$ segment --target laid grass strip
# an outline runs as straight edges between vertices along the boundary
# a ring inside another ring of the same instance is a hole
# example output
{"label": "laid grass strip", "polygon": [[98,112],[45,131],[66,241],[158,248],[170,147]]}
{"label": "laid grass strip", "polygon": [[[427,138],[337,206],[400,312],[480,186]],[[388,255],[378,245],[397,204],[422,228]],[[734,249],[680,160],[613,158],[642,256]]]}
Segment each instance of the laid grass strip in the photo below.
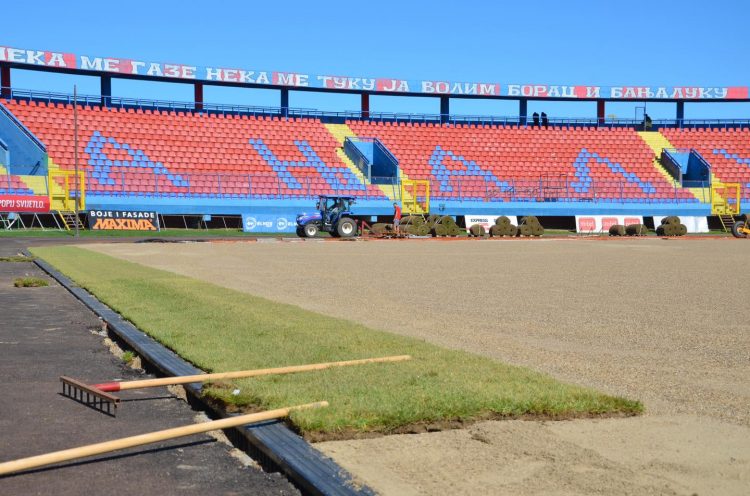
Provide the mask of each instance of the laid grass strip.
{"label": "laid grass strip", "polygon": [[47,281],[43,279],[35,277],[22,277],[14,279],[14,286],[18,288],[24,288],[45,287],[49,285]]}
{"label": "laid grass strip", "polygon": [[639,402],[601,394],[590,389],[562,383],[546,375],[524,368],[511,366],[463,352],[446,349],[418,340],[371,329],[359,324],[311,312],[175,274],[142,266],[76,247],[51,247],[32,250],[163,344],[208,373],[402,354],[413,355],[411,361],[331,369],[319,372],[239,380],[210,387],[207,394],[241,409],[269,409],[284,405],[327,399],[331,405],[328,409],[294,413],[291,420],[301,432],[316,438],[371,431],[393,431],[415,424],[436,423],[496,417],[534,415],[561,417],[614,414],[633,414],[643,411]]}
{"label": "laid grass strip", "polygon": [[14,263],[19,262],[33,262],[35,259],[35,257],[28,257],[21,255],[16,255],[14,256],[0,257],[0,262],[10,262]]}

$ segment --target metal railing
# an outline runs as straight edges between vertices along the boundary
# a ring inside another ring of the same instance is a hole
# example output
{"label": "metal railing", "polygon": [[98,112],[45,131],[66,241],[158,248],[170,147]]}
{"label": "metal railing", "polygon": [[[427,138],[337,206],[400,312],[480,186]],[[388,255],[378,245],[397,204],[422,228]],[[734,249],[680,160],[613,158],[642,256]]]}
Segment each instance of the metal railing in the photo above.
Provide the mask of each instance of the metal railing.
{"label": "metal railing", "polygon": [[479,201],[488,202],[542,202],[597,203],[694,203],[699,201],[688,192],[678,186],[660,187],[659,191],[652,193],[646,193],[636,184],[626,181],[595,181],[586,187],[576,185],[574,180],[567,179],[564,183],[550,183],[547,178],[541,177],[537,179],[510,179],[502,186],[482,176],[471,177],[467,176],[454,176],[448,181],[430,178],[431,197],[436,200]]}
{"label": "metal railing", "polygon": [[[0,167],[9,167],[10,157],[9,147],[0,137]],[[9,174],[9,168],[8,171]]]}
{"label": "metal railing", "polygon": [[[390,177],[398,175],[398,160],[382,142],[378,138],[370,137],[345,137],[344,150],[348,157],[368,179],[372,179],[372,170],[374,165],[377,168],[376,173],[383,174],[383,173],[390,174]],[[373,160],[371,161],[356,145],[357,142],[364,143],[371,143],[373,147]],[[379,164],[375,164],[376,151],[382,154],[387,162],[387,166],[385,170]],[[384,184],[372,180],[372,184]]]}
{"label": "metal railing", "polygon": [[695,149],[691,148],[690,151],[691,155],[695,156],[699,161],[709,172],[709,178],[711,173],[712,168],[711,164]]}
{"label": "metal railing", "polygon": [[371,162],[354,143],[357,141],[364,141],[354,137],[346,137],[344,143],[343,149],[348,158],[350,159],[365,177],[369,180],[372,176],[371,170],[372,166]]}
{"label": "metal railing", "polygon": [[[310,176],[296,177],[294,183],[287,181],[275,174],[236,174],[216,173],[180,174],[183,186],[175,186],[163,175],[112,173],[105,179],[87,170],[87,194],[153,198],[270,199],[313,199],[322,194],[352,195],[362,199],[379,200],[400,199],[400,183],[396,177],[371,178],[373,183],[362,188],[362,184],[348,185],[325,183],[318,177]],[[626,181],[594,181],[586,187],[577,184],[575,178],[556,178],[510,179],[502,186],[484,176],[452,176],[448,179],[429,178],[431,198],[438,200],[497,202],[562,202],[609,203],[613,202],[632,203],[696,203],[696,199],[681,187],[660,187],[659,192],[647,194],[636,184]]]}
{"label": "metal railing", "polygon": [[[697,188],[710,187],[711,183],[711,174],[712,166],[695,148],[664,148],[660,158],[662,165],[683,187]],[[707,172],[705,179],[693,180],[685,180],[683,170],[680,164],[677,155],[688,155],[688,162],[692,156],[704,167]]]}
{"label": "metal railing", "polygon": [[681,184],[682,182],[683,171],[676,154],[680,154],[689,153],[689,149],[667,148],[663,148],[662,151],[661,156],[659,157],[661,164],[667,172]]}
{"label": "metal railing", "polygon": [[[95,106],[106,104],[115,108],[185,112],[204,114],[235,114],[289,118],[308,118],[339,121],[356,120],[396,123],[420,123],[444,126],[458,125],[540,127],[528,116],[443,115],[437,114],[360,111],[324,111],[308,108],[294,108],[207,103],[200,103],[200,109],[196,109],[196,103],[191,101],[177,101],[119,97],[103,97],[99,95],[77,95],[78,103],[82,105]],[[711,129],[734,128],[750,128],[750,119],[661,119],[652,121],[652,129],[667,128],[706,128]],[[596,118],[560,118],[550,117],[548,127],[643,128],[643,120],[624,118],[608,118],[603,120]],[[72,94],[23,89],[5,88],[9,98],[50,103],[73,104]]]}
{"label": "metal railing", "polygon": [[[305,116],[309,113],[314,114],[320,112],[314,109],[300,108],[286,109],[279,107],[202,103],[202,110],[196,110],[196,102],[147,99],[124,97],[104,97],[97,95],[83,95],[79,94],[76,99],[77,103],[84,106],[100,106],[106,102],[107,106],[114,108],[141,110],[154,110],[178,112],[214,113],[223,114],[241,114],[263,116]],[[73,94],[34,90],[20,89],[8,89],[10,99],[29,100],[51,104],[73,105],[74,101]]]}
{"label": "metal railing", "polygon": [[131,174],[121,171],[117,173],[110,172],[106,178],[94,171],[86,170],[87,194],[135,197],[166,198],[273,199],[313,199],[322,194],[351,195],[366,199],[383,199],[387,198],[381,190],[374,185],[359,183],[350,185],[342,184],[338,181],[327,182],[319,176],[297,176],[293,181],[275,174],[199,173],[179,174],[181,186],[176,186],[162,174]]}
{"label": "metal railing", "polygon": [[391,166],[394,171],[398,170],[399,161],[382,142],[377,138],[373,138],[373,142],[375,147],[382,153],[386,156],[389,161]]}

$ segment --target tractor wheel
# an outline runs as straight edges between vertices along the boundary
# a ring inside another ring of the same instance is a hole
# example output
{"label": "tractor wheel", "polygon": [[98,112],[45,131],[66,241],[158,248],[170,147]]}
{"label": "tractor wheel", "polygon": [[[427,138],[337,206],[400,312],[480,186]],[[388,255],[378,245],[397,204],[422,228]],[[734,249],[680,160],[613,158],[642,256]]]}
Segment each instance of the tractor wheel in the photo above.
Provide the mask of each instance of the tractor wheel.
{"label": "tractor wheel", "polygon": [[746,221],[738,221],[733,224],[732,229],[732,233],[734,237],[739,238],[747,238],[748,236],[747,231],[750,229],[746,225]]}
{"label": "tractor wheel", "polygon": [[309,238],[314,238],[318,233],[319,229],[317,225],[313,223],[309,223],[303,227],[304,235]]}
{"label": "tractor wheel", "polygon": [[296,228],[296,232],[297,236],[301,237],[305,237],[305,232],[304,227],[299,226]]}
{"label": "tractor wheel", "polygon": [[345,218],[340,219],[336,226],[336,232],[340,237],[345,238],[355,237],[357,234],[357,224],[353,219],[344,217]]}

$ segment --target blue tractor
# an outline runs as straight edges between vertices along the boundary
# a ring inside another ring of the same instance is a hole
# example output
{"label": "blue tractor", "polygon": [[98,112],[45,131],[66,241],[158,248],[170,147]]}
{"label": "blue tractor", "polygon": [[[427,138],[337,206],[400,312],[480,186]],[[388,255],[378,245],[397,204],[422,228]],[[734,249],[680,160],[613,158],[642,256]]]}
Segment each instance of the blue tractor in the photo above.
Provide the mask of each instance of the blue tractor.
{"label": "blue tractor", "polygon": [[319,231],[327,232],[335,237],[350,238],[358,235],[358,227],[357,222],[352,216],[351,205],[356,202],[354,197],[344,196],[320,196],[316,205],[317,211],[311,214],[301,214],[297,216],[296,221],[297,226],[296,231],[298,236],[311,238],[316,236]]}

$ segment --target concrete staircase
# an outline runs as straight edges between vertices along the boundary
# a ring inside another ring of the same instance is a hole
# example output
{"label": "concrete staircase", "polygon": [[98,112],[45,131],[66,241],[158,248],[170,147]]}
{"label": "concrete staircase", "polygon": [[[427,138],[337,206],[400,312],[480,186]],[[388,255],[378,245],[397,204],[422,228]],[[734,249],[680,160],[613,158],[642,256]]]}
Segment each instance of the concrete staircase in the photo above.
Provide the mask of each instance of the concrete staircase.
{"label": "concrete staircase", "polygon": [[[651,148],[655,156],[653,163],[654,167],[662,174],[669,183],[676,187],[681,188],[681,186],[677,180],[671,176],[663,166],[660,160],[662,149],[667,148],[675,148],[667,138],[658,131],[643,131],[638,133],[639,137]],[[710,188],[684,188],[692,194],[697,199],[703,203],[710,203]]]}
{"label": "concrete staircase", "polygon": [[[350,160],[344,151],[343,146],[346,138],[358,137],[347,124],[325,124],[326,129],[331,133],[341,146],[336,149],[336,154],[359,179],[365,184],[370,184],[364,176],[357,166]],[[401,201],[401,192],[398,185],[376,185],[391,201]],[[399,176],[401,180],[409,178],[399,169]],[[403,200],[412,200],[410,197]]]}

